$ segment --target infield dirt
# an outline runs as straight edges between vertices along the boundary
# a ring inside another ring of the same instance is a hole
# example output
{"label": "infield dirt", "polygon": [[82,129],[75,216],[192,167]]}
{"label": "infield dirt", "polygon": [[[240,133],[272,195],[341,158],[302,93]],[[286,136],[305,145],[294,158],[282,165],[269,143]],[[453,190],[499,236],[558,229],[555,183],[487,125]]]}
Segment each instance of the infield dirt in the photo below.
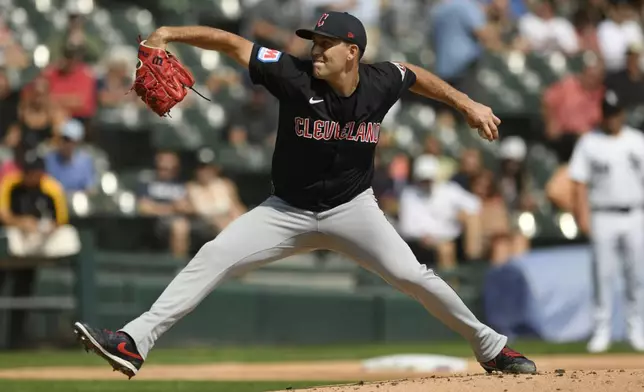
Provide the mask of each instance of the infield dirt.
{"label": "infield dirt", "polygon": [[[627,354],[594,356],[555,356],[535,357],[539,372],[534,375],[486,375],[475,361],[470,362],[467,374],[447,374],[443,373],[429,374],[406,372],[369,372],[364,370],[359,361],[334,361],[267,363],[226,363],[191,365],[146,365],[134,380],[162,380],[265,381],[274,380],[285,381],[308,380],[347,380],[350,385],[319,387],[309,390],[317,392],[461,392],[481,391],[490,392],[538,391],[575,392],[579,391],[594,392],[615,391],[624,392],[637,391],[644,392],[644,355]],[[17,368],[0,371],[0,378],[9,379],[86,380],[120,380],[125,376],[111,372],[110,366],[100,367],[73,367]]]}

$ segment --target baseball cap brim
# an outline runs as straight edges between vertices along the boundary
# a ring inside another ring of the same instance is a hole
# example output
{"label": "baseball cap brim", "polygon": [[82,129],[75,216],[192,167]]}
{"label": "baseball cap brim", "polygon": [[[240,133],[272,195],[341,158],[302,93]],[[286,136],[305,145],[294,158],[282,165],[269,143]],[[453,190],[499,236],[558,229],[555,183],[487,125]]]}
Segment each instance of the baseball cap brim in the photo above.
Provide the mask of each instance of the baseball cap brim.
{"label": "baseball cap brim", "polygon": [[312,40],[315,35],[323,36],[325,37],[341,39],[341,38],[335,35],[328,33],[320,31],[318,31],[310,29],[299,29],[297,30],[296,31],[296,35],[301,38],[304,39],[308,40]]}

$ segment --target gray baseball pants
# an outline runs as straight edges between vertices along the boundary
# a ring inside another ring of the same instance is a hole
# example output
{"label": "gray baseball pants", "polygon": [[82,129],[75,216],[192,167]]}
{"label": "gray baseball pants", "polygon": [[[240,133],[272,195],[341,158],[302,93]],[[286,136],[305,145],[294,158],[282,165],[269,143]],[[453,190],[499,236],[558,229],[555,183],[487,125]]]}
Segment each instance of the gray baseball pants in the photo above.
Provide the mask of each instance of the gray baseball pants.
{"label": "gray baseball pants", "polygon": [[372,190],[369,189],[350,201],[325,212],[317,213],[296,208],[277,197],[273,196],[232,223],[213,240],[204,245],[184,269],[178,274],[148,311],[121,329],[133,339],[140,354],[145,358],[161,335],[192,310],[222,282],[268,263],[299,253],[322,249],[339,252],[354,260],[363,267],[377,274],[394,287],[418,301],[433,315],[469,342],[478,361],[486,362],[494,358],[506,344],[507,339],[479,321],[465,305],[452,288],[425,266],[419,263],[408,246],[380,210]]}

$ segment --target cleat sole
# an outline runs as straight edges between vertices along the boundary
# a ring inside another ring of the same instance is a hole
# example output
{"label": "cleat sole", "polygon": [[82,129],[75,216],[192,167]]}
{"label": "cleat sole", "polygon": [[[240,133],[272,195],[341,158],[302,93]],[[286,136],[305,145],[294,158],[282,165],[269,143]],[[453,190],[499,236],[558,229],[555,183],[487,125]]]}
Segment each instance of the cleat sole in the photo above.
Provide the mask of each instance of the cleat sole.
{"label": "cleat sole", "polygon": [[135,368],[131,363],[112,355],[107,352],[90,336],[88,331],[81,325],[79,323],[75,323],[74,328],[74,332],[77,336],[77,340],[82,344],[87,352],[91,351],[104,359],[113,367],[113,371],[118,371],[126,375],[130,379],[136,375],[138,369]]}

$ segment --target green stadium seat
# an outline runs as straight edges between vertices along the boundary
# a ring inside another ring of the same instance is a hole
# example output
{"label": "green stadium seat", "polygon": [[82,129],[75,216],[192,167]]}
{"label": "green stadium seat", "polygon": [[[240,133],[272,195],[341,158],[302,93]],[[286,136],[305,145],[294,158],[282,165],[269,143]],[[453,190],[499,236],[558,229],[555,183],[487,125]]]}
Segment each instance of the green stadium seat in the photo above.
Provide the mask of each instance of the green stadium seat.
{"label": "green stadium seat", "polygon": [[548,63],[549,59],[537,54],[528,54],[526,57],[526,66],[535,71],[538,75],[543,86],[547,86],[559,80],[559,76],[555,73]]}

